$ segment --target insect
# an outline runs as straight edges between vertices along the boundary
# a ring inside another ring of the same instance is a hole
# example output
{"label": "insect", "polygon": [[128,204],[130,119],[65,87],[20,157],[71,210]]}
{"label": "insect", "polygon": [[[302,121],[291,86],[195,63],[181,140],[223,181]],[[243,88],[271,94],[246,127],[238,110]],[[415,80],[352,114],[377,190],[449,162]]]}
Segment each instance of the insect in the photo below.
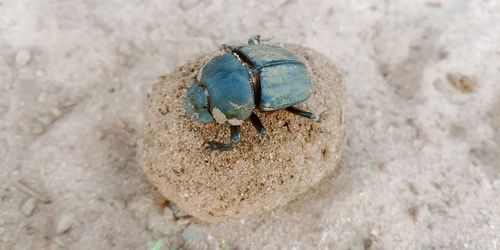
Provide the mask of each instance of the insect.
{"label": "insect", "polygon": [[312,82],[305,66],[291,51],[279,46],[262,44],[259,36],[255,36],[248,40],[248,45],[238,46],[221,45],[221,54],[207,61],[200,70],[194,82],[187,90],[187,95],[184,102],[186,111],[191,120],[198,121],[206,124],[214,121],[218,123],[230,125],[230,143],[225,143],[214,141],[207,141],[206,149],[213,150],[228,151],[233,149],[240,141],[241,126],[243,122],[249,119],[260,134],[260,140],[264,139],[266,135],[266,129],[254,111],[256,109],[264,111],[271,111],[279,109],[285,109],[292,113],[317,121],[319,117],[313,113],[299,109],[293,106],[307,100],[310,96],[312,88]]}

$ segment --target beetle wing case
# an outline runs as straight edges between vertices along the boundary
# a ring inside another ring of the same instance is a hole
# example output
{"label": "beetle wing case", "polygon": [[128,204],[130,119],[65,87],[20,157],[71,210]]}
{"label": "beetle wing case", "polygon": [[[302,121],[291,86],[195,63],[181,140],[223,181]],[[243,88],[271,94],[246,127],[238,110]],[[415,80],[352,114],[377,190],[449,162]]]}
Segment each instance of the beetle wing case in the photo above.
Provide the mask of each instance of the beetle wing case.
{"label": "beetle wing case", "polygon": [[295,104],[300,103],[308,99],[311,93],[312,87],[312,83],[305,65],[290,51],[278,46],[259,44],[261,45],[248,45],[237,48],[237,52],[246,57],[252,63],[254,74],[259,74],[260,84],[260,103],[259,108],[264,111],[270,111],[291,106]]}
{"label": "beetle wing case", "polygon": [[306,69],[304,65],[292,64],[282,64],[264,68],[260,71],[261,87],[261,92],[260,109],[264,111],[269,111],[287,107],[303,102],[309,98],[312,85]]}

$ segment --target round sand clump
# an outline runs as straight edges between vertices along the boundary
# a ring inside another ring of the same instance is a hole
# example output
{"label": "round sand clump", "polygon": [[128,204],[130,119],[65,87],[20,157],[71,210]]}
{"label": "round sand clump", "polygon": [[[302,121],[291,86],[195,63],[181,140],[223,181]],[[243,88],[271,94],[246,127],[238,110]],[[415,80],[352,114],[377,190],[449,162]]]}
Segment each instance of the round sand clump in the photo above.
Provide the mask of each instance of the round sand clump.
{"label": "round sand clump", "polygon": [[344,127],[344,88],[341,75],[333,64],[324,56],[309,49],[293,45],[285,45],[302,59],[308,68],[315,87],[310,98],[299,107],[322,115],[322,120],[317,122],[292,114],[284,110],[257,113],[269,132],[267,138],[260,142],[258,133],[249,121],[244,123],[242,130],[242,141],[230,152],[207,151],[204,143],[209,140],[229,142],[229,129],[227,125],[213,124],[204,125],[191,121],[186,115],[183,104],[187,88],[193,81],[202,65],[210,56],[201,56],[176,69],[173,73],[163,77],[152,89],[144,139],[144,170],[150,180],[160,193],[190,214],[210,222],[222,222],[256,215],[287,203],[305,191],[338,166],[345,138]]}

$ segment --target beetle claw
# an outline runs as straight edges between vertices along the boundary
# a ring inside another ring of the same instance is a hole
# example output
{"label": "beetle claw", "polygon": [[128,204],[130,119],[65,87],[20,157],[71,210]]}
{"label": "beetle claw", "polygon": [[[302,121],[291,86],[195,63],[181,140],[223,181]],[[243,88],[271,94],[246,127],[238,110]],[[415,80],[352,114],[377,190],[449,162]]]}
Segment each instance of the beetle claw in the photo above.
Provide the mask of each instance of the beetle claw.
{"label": "beetle claw", "polygon": [[265,134],[261,134],[259,137],[259,143],[257,144],[262,145],[263,145],[266,138],[266,135]]}

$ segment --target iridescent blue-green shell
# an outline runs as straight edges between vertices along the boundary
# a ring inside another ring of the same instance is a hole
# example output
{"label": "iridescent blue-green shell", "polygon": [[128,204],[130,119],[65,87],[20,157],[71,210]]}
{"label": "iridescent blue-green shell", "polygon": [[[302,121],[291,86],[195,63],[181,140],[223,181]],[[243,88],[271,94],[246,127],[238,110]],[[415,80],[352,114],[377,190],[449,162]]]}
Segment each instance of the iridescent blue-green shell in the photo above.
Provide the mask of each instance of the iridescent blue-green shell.
{"label": "iridescent blue-green shell", "polygon": [[311,94],[312,84],[305,65],[291,52],[279,46],[257,44],[253,43],[248,45],[237,47],[211,59],[201,70],[200,78],[189,88],[185,102],[186,111],[190,117],[203,123],[208,123],[215,120],[220,123],[228,123],[232,125],[239,125],[250,117],[256,105],[263,111],[269,111],[289,107],[307,100]]}
{"label": "iridescent blue-green shell", "polygon": [[254,108],[254,97],[249,70],[231,53],[225,53],[214,58],[203,67],[200,82],[206,87],[208,94],[210,110],[215,119],[219,122],[221,113],[225,116],[223,120],[243,121],[249,118]]}
{"label": "iridescent blue-green shell", "polygon": [[259,74],[260,84],[260,103],[259,108],[264,111],[269,111],[287,107],[303,102],[309,98],[312,88],[312,82],[305,66],[294,54],[282,47],[270,45],[248,45],[237,48],[237,51],[250,60],[253,65],[253,72]]}

